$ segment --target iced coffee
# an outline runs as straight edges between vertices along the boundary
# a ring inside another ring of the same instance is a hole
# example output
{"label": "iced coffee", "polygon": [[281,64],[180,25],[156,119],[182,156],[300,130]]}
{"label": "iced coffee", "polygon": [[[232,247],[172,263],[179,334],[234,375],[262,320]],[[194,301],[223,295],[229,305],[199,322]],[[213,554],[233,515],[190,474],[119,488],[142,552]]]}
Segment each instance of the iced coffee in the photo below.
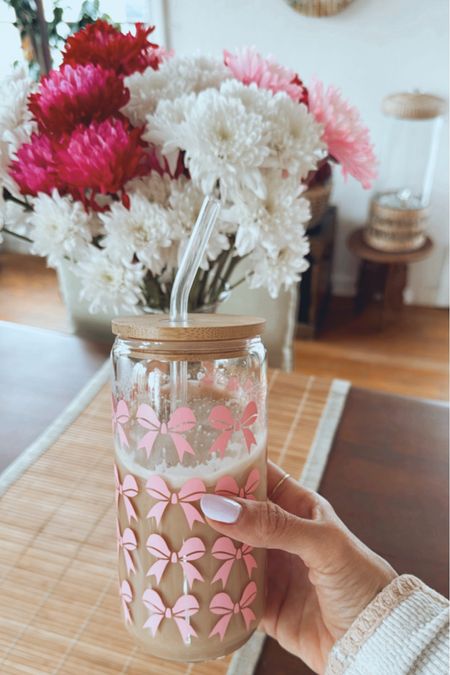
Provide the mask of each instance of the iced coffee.
{"label": "iced coffee", "polygon": [[137,640],[154,656],[181,661],[197,661],[217,658],[240,647],[256,629],[263,613],[265,586],[265,552],[219,534],[206,523],[200,507],[200,498],[207,493],[261,500],[266,498],[266,454],[267,436],[265,403],[266,389],[264,351],[259,340],[241,343],[241,352],[228,358],[190,361],[186,372],[187,386],[180,401],[172,392],[170,359],[155,358],[136,348],[132,340],[115,347],[113,358],[115,371],[113,405],[119,589],[125,625]]}

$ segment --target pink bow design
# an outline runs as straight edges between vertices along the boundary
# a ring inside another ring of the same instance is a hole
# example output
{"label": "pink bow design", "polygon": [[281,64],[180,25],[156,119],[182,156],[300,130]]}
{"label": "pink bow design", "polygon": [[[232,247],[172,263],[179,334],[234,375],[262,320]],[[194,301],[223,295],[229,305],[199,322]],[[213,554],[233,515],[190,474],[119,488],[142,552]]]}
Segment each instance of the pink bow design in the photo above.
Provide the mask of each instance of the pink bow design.
{"label": "pink bow design", "polygon": [[238,377],[233,376],[229,378],[226,388],[229,392],[233,393],[237,392],[241,389],[243,392],[248,393],[252,392],[253,384],[249,377],[242,386]]}
{"label": "pink bow design", "polygon": [[254,581],[250,581],[245,588],[239,602],[234,603],[229,595],[223,592],[216,594],[212,599],[209,608],[213,614],[222,615],[222,617],[215,625],[210,633],[209,638],[218,633],[220,640],[222,640],[233,615],[241,614],[245,623],[246,629],[248,630],[252,621],[256,619],[254,612],[249,606],[255,600],[257,592],[257,587]]}
{"label": "pink bow design", "polygon": [[148,404],[141,404],[138,409],[137,414],[138,423],[143,427],[149,430],[140,441],[138,448],[145,448],[148,457],[149,457],[155,441],[159,434],[168,435],[170,436],[176,448],[180,461],[182,460],[185,453],[194,454],[194,451],[182,433],[189,431],[195,427],[196,421],[195,415],[191,409],[187,407],[180,407],[175,410],[167,423],[160,422],[154,410]]}
{"label": "pink bow design", "polygon": [[121,483],[117,466],[114,465],[115,480],[116,486],[116,508],[118,505],[120,496],[122,496],[128,519],[130,524],[133,517],[137,522],[137,515],[130,499],[138,494],[138,485],[133,475],[127,474],[124,478],[123,483]]}
{"label": "pink bow design", "polygon": [[127,404],[123,399],[119,401],[115,407],[115,400],[113,395],[112,397],[112,424],[113,434],[117,430],[119,437],[120,441],[124,446],[129,447],[128,440],[122,425],[126,424],[129,420],[130,416],[129,411]]}
{"label": "pink bow design", "polygon": [[147,515],[147,519],[154,517],[158,525],[169,503],[173,505],[179,504],[183,511],[191,530],[192,529],[194,521],[205,523],[204,519],[198,510],[191,503],[199,500],[206,492],[206,488],[202,480],[193,478],[187,481],[178,492],[171,492],[162,478],[158,476],[153,476],[146,482],[146,489],[149,495],[157,500],[157,503],[152,506]]}
{"label": "pink bow design", "polygon": [[248,499],[255,500],[255,496],[252,494],[256,489],[260,481],[260,475],[258,469],[254,468],[249,473],[244,487],[240,489],[235,479],[231,476],[224,476],[218,480],[215,488],[215,492],[220,495],[232,497],[235,496]]}
{"label": "pink bow design", "polygon": [[179,598],[171,609],[165,606],[159,594],[155,591],[151,589],[147,589],[143,595],[143,602],[149,611],[150,615],[143,627],[149,628],[154,638],[162,619],[173,619],[176,624],[184,642],[188,643],[190,637],[196,637],[197,633],[187,620],[199,610],[199,604],[195,597],[191,595],[184,595]]}
{"label": "pink bow design", "polygon": [[204,365],[205,375],[200,381],[201,385],[210,386],[214,386],[215,379],[214,364],[211,362],[205,362]]}
{"label": "pink bow design", "polygon": [[214,428],[222,431],[211,446],[209,452],[219,452],[220,456],[223,457],[229,442],[234,432],[242,431],[246,444],[249,453],[252,445],[256,443],[256,439],[249,427],[254,424],[257,418],[257,407],[255,402],[251,401],[246,406],[240,419],[234,418],[230,409],[223,405],[215,406],[211,411],[209,418],[210,425]]}
{"label": "pink bow design", "polygon": [[179,563],[188,582],[189,588],[192,588],[194,580],[204,581],[203,577],[197,569],[190,561],[199,559],[205,554],[205,547],[202,541],[197,537],[187,538],[178,552],[171,551],[163,537],[157,534],[151,534],[148,539],[146,546],[149,553],[158,559],[150,568],[147,573],[147,576],[155,575],[158,585],[168,564],[171,563],[175,564]]}
{"label": "pink bow design", "polygon": [[137,572],[136,571],[131,554],[131,550],[132,551],[136,550],[137,546],[137,542],[136,537],[132,529],[126,527],[122,535],[120,532],[120,528],[117,522],[117,535],[118,551],[122,550],[128,574]]}
{"label": "pink bow design", "polygon": [[120,595],[125,621],[125,623],[131,624],[132,622],[130,611],[128,605],[132,602],[133,596],[131,587],[127,580],[123,580],[120,589]]}
{"label": "pink bow design", "polygon": [[215,542],[212,548],[212,554],[214,558],[225,561],[219,568],[212,581],[213,583],[221,579],[223,588],[225,588],[231,570],[235,561],[243,560],[245,564],[249,578],[251,578],[252,570],[257,567],[256,561],[251,553],[253,549],[251,546],[244,544],[240,547],[235,547],[233,540],[227,537],[219,537]]}

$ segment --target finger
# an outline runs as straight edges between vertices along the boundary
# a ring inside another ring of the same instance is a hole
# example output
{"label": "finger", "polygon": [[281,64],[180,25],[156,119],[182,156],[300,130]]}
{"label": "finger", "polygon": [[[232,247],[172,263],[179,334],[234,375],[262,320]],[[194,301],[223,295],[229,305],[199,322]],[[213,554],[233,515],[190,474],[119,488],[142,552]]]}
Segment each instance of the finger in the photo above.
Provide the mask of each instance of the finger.
{"label": "finger", "polygon": [[221,533],[255,547],[283,550],[300,556],[308,566],[321,565],[325,558],[330,556],[333,543],[327,535],[332,533],[331,522],[324,511],[318,508],[313,519],[309,520],[296,516],[270,501],[259,501],[239,499],[231,499],[217,495],[207,494],[202,497],[200,505],[211,526]]}
{"label": "finger", "polygon": [[323,505],[325,500],[316,493],[301,486],[299,482],[292,477],[287,478],[277,489],[280,480],[287,474],[279,466],[269,460],[267,467],[267,481],[268,485],[267,492],[268,498],[289,512],[300,517],[308,519],[313,518],[314,510],[319,504]]}
{"label": "finger", "polygon": [[274,489],[277,483],[282,479],[286,472],[280,467],[276,464],[270,460],[267,460],[267,493],[269,497]]}

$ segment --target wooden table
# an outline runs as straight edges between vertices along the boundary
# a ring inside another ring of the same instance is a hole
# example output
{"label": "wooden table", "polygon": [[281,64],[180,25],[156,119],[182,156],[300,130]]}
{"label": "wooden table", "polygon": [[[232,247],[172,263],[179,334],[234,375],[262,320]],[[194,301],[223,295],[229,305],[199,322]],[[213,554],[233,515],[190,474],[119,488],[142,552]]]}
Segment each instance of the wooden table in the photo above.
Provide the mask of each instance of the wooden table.
{"label": "wooden table", "polygon": [[[0,471],[37,438],[70,402],[101,365],[107,357],[108,349],[105,345],[101,345],[77,338],[71,335],[0,321],[0,407],[1,413],[0,436]],[[26,409],[27,424],[23,424],[23,413]]]}
{"label": "wooden table", "polygon": [[[371,548],[388,560],[399,573],[412,573],[448,597],[448,557],[449,543],[448,520],[448,404],[383,394],[352,388],[349,395],[341,421],[320,486],[320,491],[333,505],[338,514],[355,534]],[[268,640],[256,671],[257,675],[305,675],[313,672],[282,649],[272,640]]]}
{"label": "wooden table", "polygon": [[[398,572],[409,572],[417,575],[440,592],[448,595],[448,404],[387,395],[354,388],[350,392],[319,491],[334,505],[337,512],[352,530],[372,548],[388,559]],[[65,406],[101,364],[108,349],[103,345],[96,345],[72,336],[0,323],[0,355],[2,366],[0,373],[2,417],[0,441],[0,456],[5,464],[27,446]],[[299,660],[283,651],[274,641],[268,639],[257,668],[256,675],[301,675],[311,672]],[[27,407],[28,428],[23,429],[23,405]]]}
{"label": "wooden table", "polygon": [[423,260],[429,256],[433,248],[433,241],[427,236],[424,245],[415,251],[395,252],[386,252],[375,249],[368,245],[364,239],[364,228],[359,228],[351,233],[348,239],[348,247],[352,253],[360,259],[360,264],[357,285],[357,293],[355,299],[355,309],[357,313],[361,312],[369,302],[376,298],[382,298],[381,311],[381,325],[396,314],[403,306],[403,296],[407,283],[409,264]]}

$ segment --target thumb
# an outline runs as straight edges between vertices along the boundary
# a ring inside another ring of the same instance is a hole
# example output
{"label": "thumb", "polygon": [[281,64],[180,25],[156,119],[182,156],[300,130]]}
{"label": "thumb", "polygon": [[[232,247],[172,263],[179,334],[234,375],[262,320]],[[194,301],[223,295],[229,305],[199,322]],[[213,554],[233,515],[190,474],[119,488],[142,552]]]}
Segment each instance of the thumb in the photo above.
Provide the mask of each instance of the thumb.
{"label": "thumb", "polygon": [[302,518],[290,513],[271,501],[257,501],[245,499],[232,499],[218,495],[208,494],[202,497],[200,506],[211,527],[223,534],[254,547],[282,550],[300,556],[309,567],[320,566],[329,556],[335,545],[335,535],[339,529],[322,506],[320,497],[311,511],[311,519]]}

